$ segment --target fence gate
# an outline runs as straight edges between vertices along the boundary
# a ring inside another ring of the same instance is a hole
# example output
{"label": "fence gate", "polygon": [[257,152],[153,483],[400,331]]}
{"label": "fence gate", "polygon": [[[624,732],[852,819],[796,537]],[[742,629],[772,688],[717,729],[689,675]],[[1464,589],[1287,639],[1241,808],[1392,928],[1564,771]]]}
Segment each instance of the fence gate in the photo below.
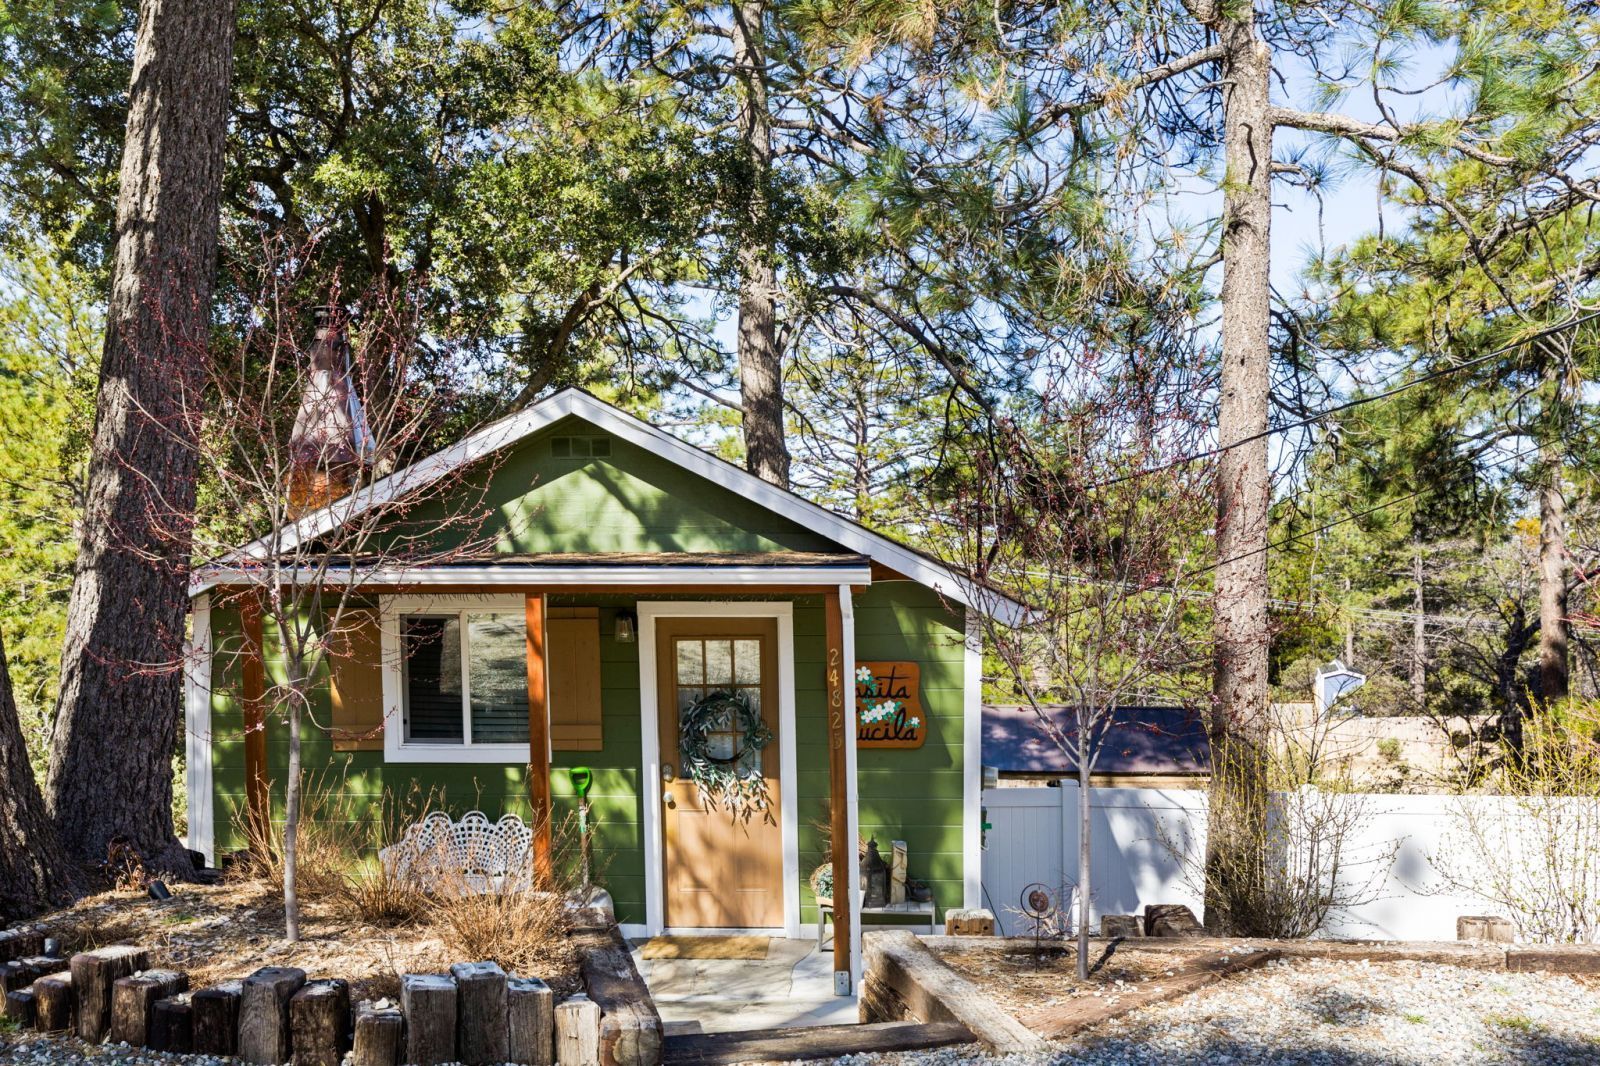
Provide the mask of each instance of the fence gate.
{"label": "fence gate", "polygon": [[[1096,923],[1100,914],[1134,913],[1149,903],[1185,903],[1201,916],[1201,898],[1186,873],[1205,847],[1206,792],[1198,790],[1093,788],[1091,795],[1091,915]],[[988,824],[983,857],[984,904],[993,911],[1003,935],[1023,935],[1032,932],[1032,924],[1019,913],[1022,888],[1037,881],[1049,886],[1064,901],[1070,900],[1078,879],[1078,784],[1065,779],[1059,787],[985,789],[983,795]]]}

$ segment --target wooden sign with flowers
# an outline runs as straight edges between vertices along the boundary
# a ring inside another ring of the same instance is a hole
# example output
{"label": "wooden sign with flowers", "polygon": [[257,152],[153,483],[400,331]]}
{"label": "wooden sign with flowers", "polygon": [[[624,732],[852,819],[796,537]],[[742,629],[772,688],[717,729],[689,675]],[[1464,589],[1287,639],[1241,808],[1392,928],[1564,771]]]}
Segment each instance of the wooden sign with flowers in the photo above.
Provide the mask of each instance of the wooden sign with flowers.
{"label": "wooden sign with flowers", "polygon": [[856,672],[857,747],[862,748],[888,748],[909,749],[920,748],[925,741],[929,726],[919,695],[919,664],[911,662],[858,662]]}

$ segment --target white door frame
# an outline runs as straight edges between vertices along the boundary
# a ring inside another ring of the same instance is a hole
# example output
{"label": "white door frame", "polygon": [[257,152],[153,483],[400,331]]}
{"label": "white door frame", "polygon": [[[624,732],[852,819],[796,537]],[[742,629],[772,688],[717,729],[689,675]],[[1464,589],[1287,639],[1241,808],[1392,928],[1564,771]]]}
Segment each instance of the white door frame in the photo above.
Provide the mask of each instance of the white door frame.
{"label": "white door frame", "polygon": [[[783,929],[760,930],[797,939],[800,935],[797,774],[795,673],[792,602],[687,601],[683,602],[642,601],[637,604],[639,632],[641,755],[641,798],[644,831],[646,908],[646,935],[654,936],[664,932],[664,843],[661,800],[662,791],[656,646],[656,622],[667,618],[772,618],[777,622],[780,824],[783,855],[782,868]],[[709,933],[717,930],[691,930]]]}

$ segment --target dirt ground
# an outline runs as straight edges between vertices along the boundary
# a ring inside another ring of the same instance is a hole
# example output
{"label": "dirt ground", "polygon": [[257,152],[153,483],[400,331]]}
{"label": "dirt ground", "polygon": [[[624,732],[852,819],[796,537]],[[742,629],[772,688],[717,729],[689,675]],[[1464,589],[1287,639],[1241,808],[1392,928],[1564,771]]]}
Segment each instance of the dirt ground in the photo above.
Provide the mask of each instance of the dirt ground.
{"label": "dirt ground", "polygon": [[[150,949],[152,965],[184,971],[195,988],[246,976],[262,966],[296,966],[312,977],[340,977],[352,982],[352,999],[397,997],[400,973],[442,972],[450,963],[470,960],[452,958],[443,940],[423,921],[386,929],[362,922],[348,905],[335,900],[312,900],[302,903],[302,939],[294,945],[284,941],[282,901],[266,883],[254,881],[225,881],[218,885],[173,884],[172,899],[156,902],[139,893],[112,891],[88,897],[68,908],[35,919],[63,940],[63,950],[76,951],[117,943],[136,943]],[[565,968],[558,972],[521,973],[546,980],[560,997],[578,987],[578,975]]]}
{"label": "dirt ground", "polygon": [[1076,976],[1076,956],[1070,948],[1046,944],[1039,954],[981,950],[969,951],[955,950],[934,952],[941,960],[978,986],[999,1005],[1016,1015],[1063,1003],[1078,997],[1100,995],[1120,985],[1136,984],[1177,973],[1192,956],[1177,952],[1145,953],[1122,948],[1102,962],[1098,946],[1090,957],[1091,973],[1088,982],[1080,982]]}

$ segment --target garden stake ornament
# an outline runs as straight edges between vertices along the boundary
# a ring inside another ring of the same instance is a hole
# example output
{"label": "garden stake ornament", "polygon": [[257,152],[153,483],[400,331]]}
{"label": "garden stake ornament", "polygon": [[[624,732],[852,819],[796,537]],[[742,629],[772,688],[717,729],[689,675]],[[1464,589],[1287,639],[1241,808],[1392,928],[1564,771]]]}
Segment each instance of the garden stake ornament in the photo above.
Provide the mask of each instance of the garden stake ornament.
{"label": "garden stake ornament", "polygon": [[591,859],[589,814],[590,810],[588,795],[593,783],[593,773],[588,767],[573,767],[568,771],[572,786],[578,797],[579,832],[582,873],[582,884],[587,899],[587,891],[591,885]]}
{"label": "garden stake ornament", "polygon": [[1021,914],[1033,923],[1034,950],[1035,961],[1039,961],[1042,951],[1042,941],[1046,929],[1055,915],[1056,907],[1053,895],[1043,883],[1036,882],[1026,886],[1020,895]]}

